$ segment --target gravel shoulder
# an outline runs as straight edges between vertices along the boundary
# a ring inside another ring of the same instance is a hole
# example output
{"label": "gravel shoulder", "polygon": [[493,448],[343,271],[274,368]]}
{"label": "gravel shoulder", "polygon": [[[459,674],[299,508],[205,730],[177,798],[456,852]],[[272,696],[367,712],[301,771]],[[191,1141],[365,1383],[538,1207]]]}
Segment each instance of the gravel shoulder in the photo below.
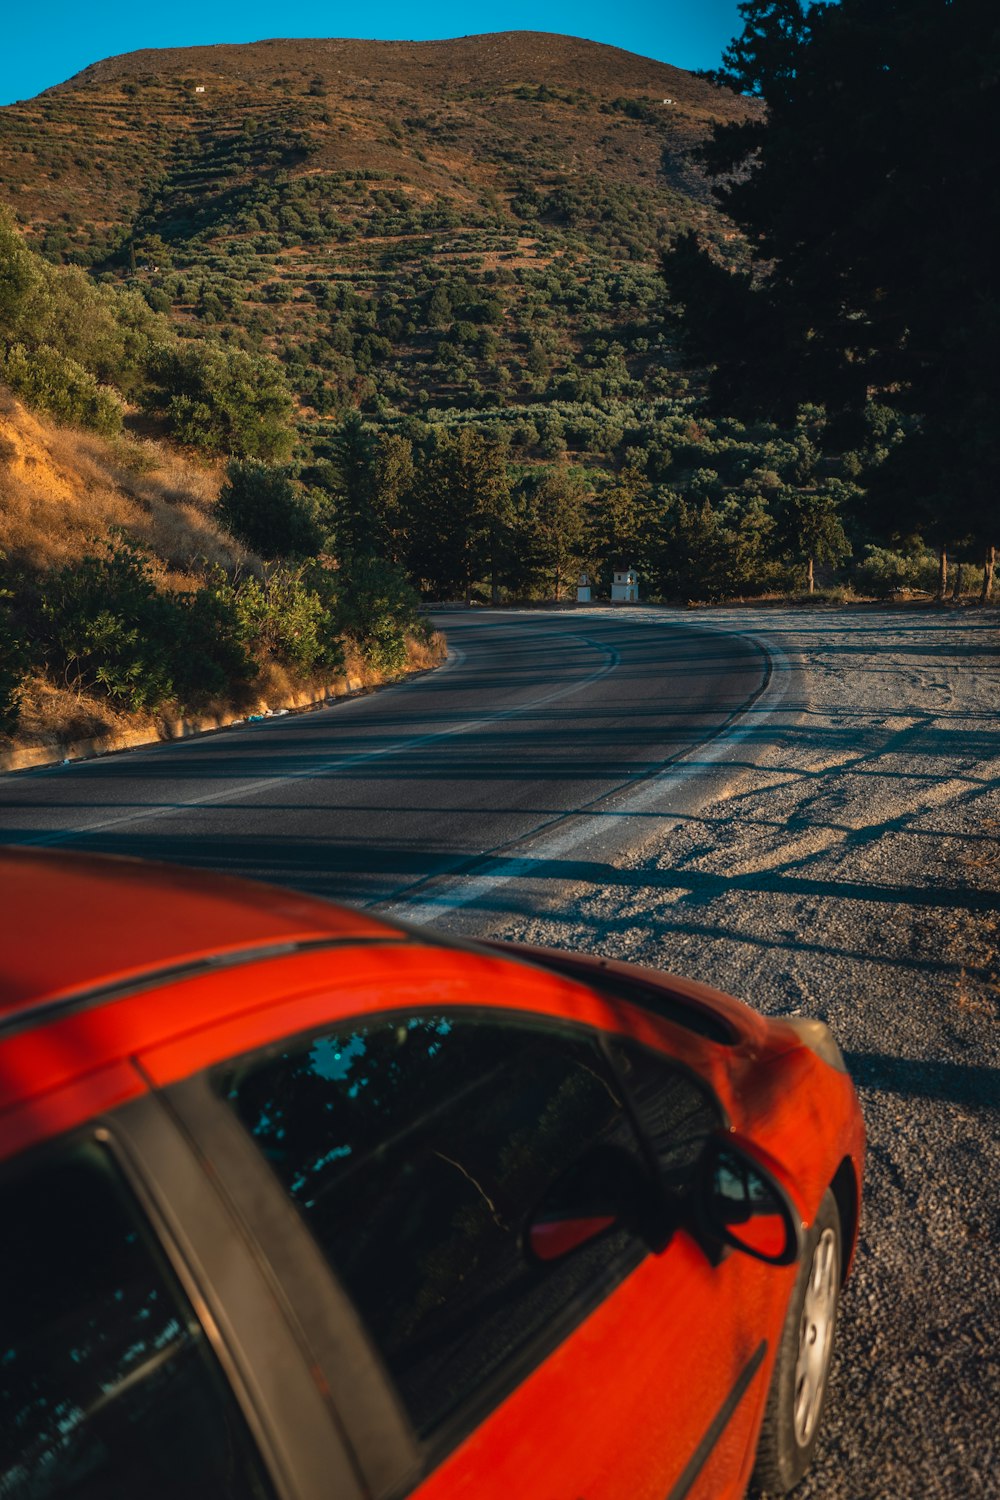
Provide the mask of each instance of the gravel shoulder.
{"label": "gravel shoulder", "polygon": [[[855,1273],[845,1295],[832,1397],[815,1469],[795,1494],[803,1500],[1000,1496],[996,1419],[1000,1387],[1000,1221],[1000,1041],[1000,612],[727,609],[698,615],[696,621],[776,647],[775,670],[786,674],[782,703],[737,746],[723,793],[691,810],[661,812],[640,848],[545,917],[509,912],[488,924],[491,934],[597,952],[687,974],[738,994],[763,1011],[823,1016],[835,1029],[858,1087],[870,1137],[865,1210]],[[658,612],[667,624],[686,618],[678,612]]]}

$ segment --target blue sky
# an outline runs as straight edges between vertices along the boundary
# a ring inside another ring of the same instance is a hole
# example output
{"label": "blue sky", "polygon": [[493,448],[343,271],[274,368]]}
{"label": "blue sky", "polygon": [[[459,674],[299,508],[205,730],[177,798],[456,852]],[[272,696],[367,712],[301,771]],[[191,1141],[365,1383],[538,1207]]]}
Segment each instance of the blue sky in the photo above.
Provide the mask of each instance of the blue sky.
{"label": "blue sky", "polygon": [[370,37],[423,40],[503,30],[537,30],[577,35],[625,48],[684,68],[714,67],[726,42],[740,29],[736,0],[624,0],[611,5],[593,0],[539,0],[497,0],[472,6],[451,0],[433,0],[423,6],[391,0],[368,6],[288,0],[283,4],[263,4],[256,0],[119,0],[86,6],[75,0],[12,0],[4,19],[0,44],[0,104],[30,97],[102,58],[147,47],[170,47],[256,40],[271,37]]}

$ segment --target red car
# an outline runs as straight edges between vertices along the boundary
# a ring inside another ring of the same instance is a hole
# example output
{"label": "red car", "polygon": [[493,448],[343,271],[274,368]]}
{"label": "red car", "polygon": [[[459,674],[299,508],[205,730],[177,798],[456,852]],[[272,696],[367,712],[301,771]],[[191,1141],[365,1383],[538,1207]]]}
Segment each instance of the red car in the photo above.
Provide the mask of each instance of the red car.
{"label": "red car", "polygon": [[289,892],[134,862],[11,850],[0,852],[3,936],[0,980],[0,1493],[8,1500],[218,1500],[223,1497],[521,1500],[722,1500],[743,1495],[752,1473],[770,1490],[791,1487],[809,1464],[823,1405],[839,1294],[857,1236],[864,1146],[859,1106],[836,1045],[822,1022],[768,1019],[705,987],[623,965],[552,952],[460,945]]}

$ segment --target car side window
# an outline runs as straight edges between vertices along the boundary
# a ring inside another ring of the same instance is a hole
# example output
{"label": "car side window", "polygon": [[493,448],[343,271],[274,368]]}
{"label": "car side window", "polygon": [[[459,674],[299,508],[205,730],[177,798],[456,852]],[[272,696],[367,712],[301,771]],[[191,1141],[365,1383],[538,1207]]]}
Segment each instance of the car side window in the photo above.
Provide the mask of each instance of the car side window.
{"label": "car side window", "polygon": [[684,1198],[691,1192],[702,1153],[709,1137],[723,1125],[722,1111],[713,1094],[686,1071],[643,1046],[616,1038],[609,1040],[608,1046],[616,1068],[629,1097],[639,1125],[654,1156],[663,1182],[675,1197]]}
{"label": "car side window", "polygon": [[0,1184],[0,1493],[7,1500],[211,1500],[267,1500],[272,1494],[239,1412],[190,1305],[159,1250],[140,1207],[105,1149],[91,1142],[35,1162]]}
{"label": "car side window", "polygon": [[540,1204],[584,1163],[618,1161],[650,1180],[618,1088],[597,1046],[587,1036],[556,1032],[515,1018],[508,1022],[439,1015],[377,1022],[311,1038],[249,1061],[219,1077],[218,1083],[281,1180],[360,1313],[421,1436],[433,1434],[470,1399],[489,1405],[548,1351],[646,1252],[632,1229],[616,1224],[568,1253],[543,1264],[526,1249],[527,1228]]}

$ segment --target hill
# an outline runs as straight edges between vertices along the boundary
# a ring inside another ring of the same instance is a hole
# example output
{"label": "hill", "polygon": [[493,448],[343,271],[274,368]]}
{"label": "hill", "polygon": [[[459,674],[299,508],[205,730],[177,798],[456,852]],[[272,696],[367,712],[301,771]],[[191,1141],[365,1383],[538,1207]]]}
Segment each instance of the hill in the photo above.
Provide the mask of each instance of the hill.
{"label": "hill", "polygon": [[85,265],[99,278],[129,283],[192,337],[221,333],[234,345],[277,356],[285,366],[304,427],[315,434],[354,407],[382,419],[453,409],[497,413],[529,408],[521,443],[532,453],[531,411],[554,401],[596,403],[677,395],[685,385],[668,367],[659,320],[658,250],[686,228],[696,227],[727,256],[739,252],[735,234],[711,204],[693,152],[715,121],[744,117],[748,103],[676,68],[599,44],[540,33],[505,33],[443,42],[287,41],[141,52],[104,60],[35,99],[0,109],[1,191],[31,243],[53,260]]}

